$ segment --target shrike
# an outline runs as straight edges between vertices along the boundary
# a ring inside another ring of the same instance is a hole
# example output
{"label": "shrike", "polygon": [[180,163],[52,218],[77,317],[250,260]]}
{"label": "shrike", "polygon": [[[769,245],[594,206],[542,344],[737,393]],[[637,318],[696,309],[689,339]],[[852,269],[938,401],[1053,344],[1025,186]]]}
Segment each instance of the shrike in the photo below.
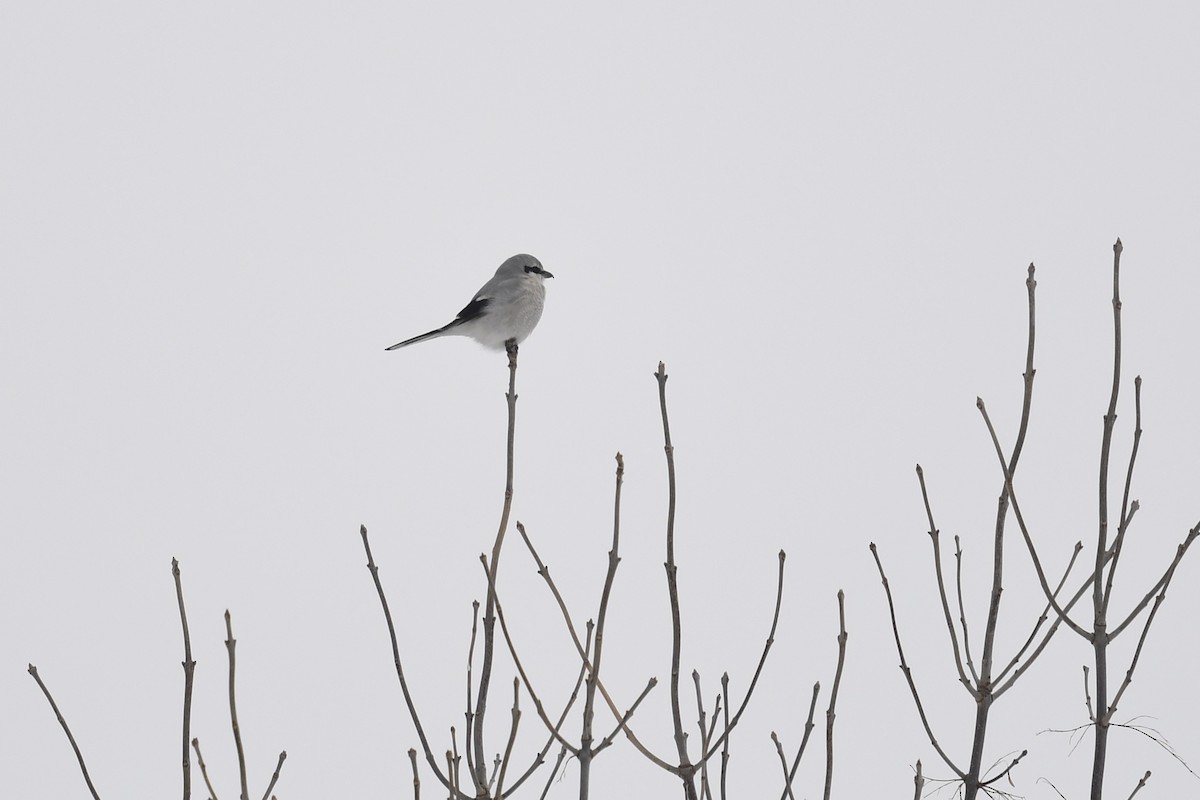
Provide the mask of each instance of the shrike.
{"label": "shrike", "polygon": [[553,277],[534,256],[519,253],[507,259],[498,269],[495,274],[474,296],[450,324],[388,347],[389,351],[418,342],[443,336],[461,335],[470,337],[487,348],[504,350],[509,340],[519,345],[532,332],[542,316],[545,296],[544,279]]}

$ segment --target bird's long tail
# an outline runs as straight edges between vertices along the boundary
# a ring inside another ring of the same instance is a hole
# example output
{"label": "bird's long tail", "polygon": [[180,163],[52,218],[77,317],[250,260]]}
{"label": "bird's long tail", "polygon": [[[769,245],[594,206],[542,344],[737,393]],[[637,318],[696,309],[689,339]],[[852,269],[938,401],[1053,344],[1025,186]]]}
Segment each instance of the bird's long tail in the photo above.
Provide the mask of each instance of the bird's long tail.
{"label": "bird's long tail", "polygon": [[395,344],[389,347],[385,348],[386,352],[410,345],[419,342],[449,334],[462,320],[456,320],[440,328],[411,338]]}

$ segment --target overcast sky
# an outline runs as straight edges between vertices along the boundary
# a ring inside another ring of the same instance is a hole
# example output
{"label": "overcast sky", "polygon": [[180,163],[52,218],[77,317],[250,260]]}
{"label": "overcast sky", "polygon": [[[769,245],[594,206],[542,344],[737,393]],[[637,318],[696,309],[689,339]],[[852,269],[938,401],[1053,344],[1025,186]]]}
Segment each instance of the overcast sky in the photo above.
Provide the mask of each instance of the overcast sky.
{"label": "overcast sky", "polygon": [[[255,797],[261,795],[280,749],[288,751],[278,797],[410,797],[406,750],[418,743],[404,708],[357,528],[367,524],[399,629],[406,668],[437,753],[461,721],[471,601],[487,591],[476,556],[491,546],[503,497],[505,357],[456,338],[385,354],[383,347],[447,322],[508,255],[534,253],[554,275],[541,325],[521,350],[515,519],[525,523],[580,622],[595,614],[611,532],[613,454],[626,455],[622,559],[607,630],[606,685],[625,706],[653,675],[660,680],[633,726],[658,753],[670,754],[670,625],[663,574],[666,480],[653,369],[665,360],[679,479],[677,546],[685,632],[684,670],[700,670],[709,706],[727,669],[735,698],[745,690],[769,625],[778,550],[788,551],[783,619],[756,698],[732,741],[731,796],[776,797],[781,786],[770,730],[795,750],[813,682],[832,685],[838,588],[845,589],[849,648],[839,704],[835,797],[907,797],[914,763],[947,778],[921,729],[900,671],[868,542],[875,540],[889,569],[909,658],[941,743],[965,765],[975,705],[957,682],[931,574],[926,520],[913,467],[922,463],[942,536],[964,539],[964,588],[977,651],[990,580],[990,533],[1002,480],[974,399],[983,396],[1007,446],[1016,432],[1024,354],[1026,266],[1038,265],[1038,356],[1033,417],[1016,487],[1050,571],[1060,571],[1075,541],[1095,539],[1097,457],[1111,377],[1111,246],[1122,237],[1125,357],[1114,473],[1122,474],[1132,432],[1132,377],[1143,375],[1143,437],[1133,495],[1140,500],[1113,607],[1130,608],[1200,517],[1200,335],[1195,316],[1200,287],[1200,15],[1191,4],[1022,4],[984,10],[959,4],[604,4],[584,10],[558,4],[12,3],[0,9],[0,544],[0,766],[6,797],[85,797],[70,747],[25,666],[35,663],[69,719],[102,797],[161,798],[178,793],[182,640],[169,563],[180,558],[197,665],[194,725],[220,797],[238,795],[227,708],[223,610],[233,611],[240,714]],[[1067,631],[993,711],[987,762],[1031,750],[1013,774],[1016,792],[1031,798],[1085,795],[1092,742],[1045,731],[1083,726],[1086,642]],[[1200,772],[1196,563],[1183,563],[1116,719],[1154,726]],[[552,709],[568,694],[578,664],[555,608],[515,535],[502,562],[500,596],[539,693]],[[1108,787],[1124,798],[1147,768],[1155,773],[1143,797],[1196,796],[1200,781],[1142,735],[1122,728],[1111,735]],[[678,784],[619,740],[593,767],[593,797],[675,797]],[[1042,607],[1020,539],[1010,537],[999,648],[1007,659]],[[499,660],[489,750],[502,748],[513,667]],[[806,757],[797,796],[820,796],[824,754],[818,738]],[[526,697],[520,760],[542,739]],[[549,797],[576,794],[575,764]],[[1134,642],[1130,632],[1115,647],[1119,675]],[[684,719],[696,730],[690,682]]]}

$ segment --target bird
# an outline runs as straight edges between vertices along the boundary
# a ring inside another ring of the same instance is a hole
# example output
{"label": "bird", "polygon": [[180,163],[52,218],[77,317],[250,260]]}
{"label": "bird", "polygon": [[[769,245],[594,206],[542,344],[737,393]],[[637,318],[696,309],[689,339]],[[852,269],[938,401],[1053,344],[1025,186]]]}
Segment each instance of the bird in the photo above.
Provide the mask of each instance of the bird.
{"label": "bird", "polygon": [[544,280],[555,276],[544,268],[538,259],[528,254],[517,254],[504,261],[490,280],[482,286],[451,322],[442,327],[397,343],[384,349],[390,351],[423,341],[444,336],[468,336],[487,348],[499,350],[518,345],[527,338],[539,322],[543,311],[545,296]]}

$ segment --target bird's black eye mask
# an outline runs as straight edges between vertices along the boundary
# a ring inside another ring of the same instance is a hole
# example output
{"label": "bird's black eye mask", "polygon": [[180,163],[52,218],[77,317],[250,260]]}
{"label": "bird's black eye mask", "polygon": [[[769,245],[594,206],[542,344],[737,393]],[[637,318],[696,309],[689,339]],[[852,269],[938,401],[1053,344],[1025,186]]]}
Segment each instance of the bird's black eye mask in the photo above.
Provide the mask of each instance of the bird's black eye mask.
{"label": "bird's black eye mask", "polygon": [[524,270],[526,274],[536,274],[541,276],[544,278],[554,278],[553,274],[545,270],[539,265],[525,265]]}

